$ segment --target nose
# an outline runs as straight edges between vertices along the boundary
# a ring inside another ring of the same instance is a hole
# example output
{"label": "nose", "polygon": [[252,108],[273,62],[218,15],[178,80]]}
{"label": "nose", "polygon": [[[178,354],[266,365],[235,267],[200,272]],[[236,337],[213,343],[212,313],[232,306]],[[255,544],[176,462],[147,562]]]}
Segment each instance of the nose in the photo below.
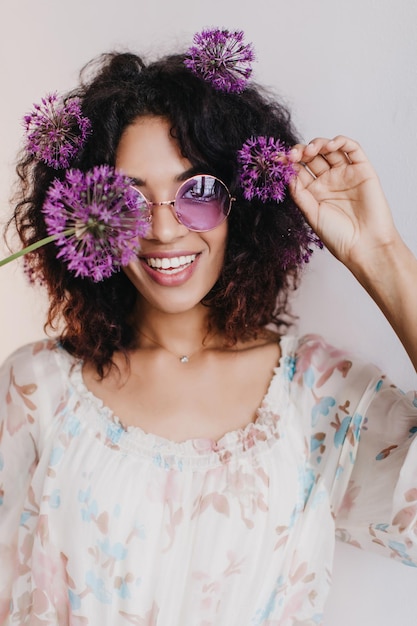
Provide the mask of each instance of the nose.
{"label": "nose", "polygon": [[188,229],[182,224],[178,220],[175,215],[174,202],[164,201],[166,202],[149,202],[149,207],[151,211],[151,215],[150,228],[145,238],[147,239],[156,240],[163,243],[168,243],[186,235],[188,233]]}

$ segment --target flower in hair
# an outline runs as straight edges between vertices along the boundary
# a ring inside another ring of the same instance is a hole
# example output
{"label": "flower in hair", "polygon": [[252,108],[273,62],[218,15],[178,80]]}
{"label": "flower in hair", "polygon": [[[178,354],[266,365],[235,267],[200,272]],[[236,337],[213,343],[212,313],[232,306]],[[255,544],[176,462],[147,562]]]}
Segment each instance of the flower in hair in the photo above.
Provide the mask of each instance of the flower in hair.
{"label": "flower in hair", "polygon": [[293,164],[288,160],[289,148],[279,140],[272,137],[259,136],[248,139],[238,152],[238,162],[240,166],[240,184],[243,190],[244,199],[251,200],[258,197],[263,203],[272,200],[280,203],[284,199],[287,185],[296,174]]}
{"label": "flower in hair", "polygon": [[194,45],[189,48],[184,63],[193,73],[203,78],[219,91],[239,93],[243,91],[252,71],[251,64],[254,59],[254,53],[252,45],[243,43],[244,31],[230,31],[223,29],[208,29],[196,34],[193,39]]}
{"label": "flower in hair", "polygon": [[91,122],[87,117],[83,116],[78,98],[71,99],[66,102],[60,102],[57,93],[52,93],[41,99],[41,104],[35,104],[32,112],[24,116],[24,125],[26,132],[27,143],[26,145],[28,152],[54,169],[67,168],[83,146],[91,130]]}

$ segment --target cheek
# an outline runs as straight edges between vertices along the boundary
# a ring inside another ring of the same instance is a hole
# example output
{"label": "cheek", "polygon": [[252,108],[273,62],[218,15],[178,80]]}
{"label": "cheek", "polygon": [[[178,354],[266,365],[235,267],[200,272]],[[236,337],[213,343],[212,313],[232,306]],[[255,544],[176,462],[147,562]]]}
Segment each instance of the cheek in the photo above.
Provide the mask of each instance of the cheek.
{"label": "cheek", "polygon": [[225,256],[226,247],[227,243],[228,227],[227,219],[225,222],[212,231],[210,231],[207,234],[206,243],[211,253],[216,259],[216,260],[222,264]]}
{"label": "cheek", "polygon": [[140,266],[138,261],[131,261],[128,265],[123,267],[122,270],[130,281],[134,284],[137,289],[140,289],[140,286],[143,282],[143,278],[141,278],[141,273],[143,277],[144,272]]}

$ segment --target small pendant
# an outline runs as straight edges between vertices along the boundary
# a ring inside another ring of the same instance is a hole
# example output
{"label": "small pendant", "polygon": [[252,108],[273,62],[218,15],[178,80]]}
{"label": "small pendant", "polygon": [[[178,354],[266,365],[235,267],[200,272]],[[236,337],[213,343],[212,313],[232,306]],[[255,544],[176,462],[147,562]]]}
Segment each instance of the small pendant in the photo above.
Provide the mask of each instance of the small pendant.
{"label": "small pendant", "polygon": [[189,361],[189,357],[185,355],[184,355],[180,357],[179,360],[182,363],[188,363]]}

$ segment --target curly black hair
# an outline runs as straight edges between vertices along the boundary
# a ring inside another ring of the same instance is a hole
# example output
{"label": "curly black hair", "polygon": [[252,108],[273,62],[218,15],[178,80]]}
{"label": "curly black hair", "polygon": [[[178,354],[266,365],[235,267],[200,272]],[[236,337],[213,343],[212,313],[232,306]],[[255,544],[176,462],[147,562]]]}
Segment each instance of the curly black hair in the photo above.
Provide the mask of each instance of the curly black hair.
{"label": "curly black hair", "polygon": [[[281,204],[245,200],[239,185],[238,151],[249,137],[261,135],[277,138],[289,146],[299,141],[288,108],[259,87],[251,83],[241,94],[219,92],[184,66],[184,55],[172,55],[148,64],[134,53],[108,53],[88,64],[81,72],[79,86],[67,95],[65,99],[80,98],[82,113],[91,120],[92,131],[82,150],[71,165],[84,171],[100,164],[114,165],[116,150],[124,130],[140,116],[151,115],[167,119],[184,157],[204,172],[213,174],[225,182],[236,199],[229,217],[228,237],[224,264],[220,277],[203,301],[209,308],[209,326],[221,332],[229,344],[254,338],[270,323],[281,333],[289,323],[289,294],[297,286],[301,267],[309,255],[314,236],[288,193]],[[60,340],[69,352],[94,364],[99,376],[104,376],[112,362],[114,351],[127,352],[135,346],[135,328],[132,320],[137,292],[122,270],[100,283],[75,276],[56,255],[56,247],[52,244],[40,248],[26,257],[26,266],[32,278],[41,278],[48,290],[50,304],[46,326],[60,329]],[[19,190],[12,221],[25,247],[47,235],[41,208],[48,188],[55,177],[64,178],[65,171],[58,172],[26,153],[18,162]]]}

